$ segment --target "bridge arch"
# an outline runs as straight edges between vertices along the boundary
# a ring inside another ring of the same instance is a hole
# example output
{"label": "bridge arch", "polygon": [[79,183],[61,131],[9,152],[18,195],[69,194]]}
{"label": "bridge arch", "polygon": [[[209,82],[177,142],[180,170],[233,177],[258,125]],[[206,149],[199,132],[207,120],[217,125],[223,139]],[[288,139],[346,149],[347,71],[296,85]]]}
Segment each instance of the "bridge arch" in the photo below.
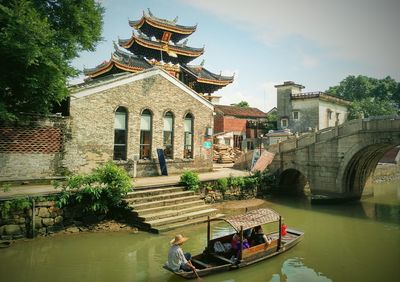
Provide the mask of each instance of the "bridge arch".
{"label": "bridge arch", "polygon": [[305,174],[304,174],[300,171],[294,168],[291,168],[284,170],[279,176],[278,188],[280,193],[284,194],[295,195],[304,195],[305,187],[309,186],[308,185],[308,180]]}
{"label": "bridge arch", "polygon": [[388,151],[398,145],[400,145],[400,140],[395,141],[389,143],[387,142],[377,142],[377,140],[372,140],[372,141],[354,145],[344,156],[338,171],[337,182],[337,187],[341,189],[342,194],[352,197],[360,198],[366,183],[369,177],[374,171],[379,161],[384,155]]}

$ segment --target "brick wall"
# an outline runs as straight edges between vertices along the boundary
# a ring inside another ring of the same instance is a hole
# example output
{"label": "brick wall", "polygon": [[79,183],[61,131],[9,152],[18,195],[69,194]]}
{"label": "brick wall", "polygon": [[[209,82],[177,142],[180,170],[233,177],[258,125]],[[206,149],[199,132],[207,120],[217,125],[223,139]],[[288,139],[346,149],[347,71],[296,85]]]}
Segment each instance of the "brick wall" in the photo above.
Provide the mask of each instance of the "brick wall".
{"label": "brick wall", "polygon": [[224,117],[221,115],[218,114],[214,116],[214,132],[216,133],[220,132],[224,132]]}
{"label": "brick wall", "polygon": [[60,128],[46,127],[20,127],[0,126],[0,153],[18,153],[22,154],[27,153],[33,153],[50,154],[60,152],[62,145],[62,134]]}
{"label": "brick wall", "polygon": [[15,180],[41,179],[61,175],[63,170],[62,166],[63,148],[63,144],[68,123],[67,120],[61,117],[53,117],[51,118],[32,121],[28,124],[20,125],[10,125],[4,124],[0,126],[0,181]]}
{"label": "brick wall", "polygon": [[237,132],[241,132],[245,133],[246,132],[246,128],[247,120],[245,119],[241,119],[230,117],[224,117],[224,131],[227,132],[233,131]]}

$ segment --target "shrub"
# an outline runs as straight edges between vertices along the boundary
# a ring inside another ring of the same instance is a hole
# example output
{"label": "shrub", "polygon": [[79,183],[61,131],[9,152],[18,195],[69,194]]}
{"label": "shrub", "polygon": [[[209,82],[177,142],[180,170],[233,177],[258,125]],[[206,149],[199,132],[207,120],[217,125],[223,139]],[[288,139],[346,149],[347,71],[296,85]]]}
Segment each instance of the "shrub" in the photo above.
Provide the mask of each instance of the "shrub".
{"label": "shrub", "polygon": [[242,177],[234,177],[230,176],[228,179],[228,186],[240,188],[244,185],[244,178]]}
{"label": "shrub", "polygon": [[107,162],[106,164],[92,171],[92,173],[88,175],[78,175],[69,177],[64,185],[62,185],[62,191],[57,202],[59,207],[70,206],[82,206],[82,212],[90,214],[106,214],[112,209],[122,207],[122,200],[126,195],[128,191],[132,188],[131,180],[126,171],[111,162]]}
{"label": "shrub", "polygon": [[215,188],[223,194],[225,193],[228,188],[228,179],[226,178],[222,178],[218,179],[216,183],[216,187]]}
{"label": "shrub", "polygon": [[17,212],[21,212],[25,210],[26,208],[30,208],[31,206],[31,202],[28,197],[22,197],[20,198],[16,198],[11,200],[7,200],[0,203],[0,214],[2,219],[9,218],[13,213]]}
{"label": "shrub", "polygon": [[180,184],[181,184],[187,187],[189,190],[196,191],[198,190],[200,186],[200,182],[198,174],[194,172],[190,171],[186,171],[181,175],[180,180]]}

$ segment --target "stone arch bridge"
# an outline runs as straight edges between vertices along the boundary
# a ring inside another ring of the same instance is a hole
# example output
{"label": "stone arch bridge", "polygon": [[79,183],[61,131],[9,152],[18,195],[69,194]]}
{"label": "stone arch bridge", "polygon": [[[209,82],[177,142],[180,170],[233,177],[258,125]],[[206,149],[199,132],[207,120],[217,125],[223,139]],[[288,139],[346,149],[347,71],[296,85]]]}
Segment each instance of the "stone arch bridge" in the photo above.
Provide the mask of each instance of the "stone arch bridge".
{"label": "stone arch bridge", "polygon": [[312,195],[317,198],[332,200],[347,200],[360,198],[366,182],[380,160],[387,151],[400,144],[400,116],[381,117],[353,120],[338,126],[328,128],[287,140],[278,144],[270,145],[267,150],[276,154],[269,168],[272,172],[276,172],[279,176],[279,189],[295,192],[303,190],[307,181]]}

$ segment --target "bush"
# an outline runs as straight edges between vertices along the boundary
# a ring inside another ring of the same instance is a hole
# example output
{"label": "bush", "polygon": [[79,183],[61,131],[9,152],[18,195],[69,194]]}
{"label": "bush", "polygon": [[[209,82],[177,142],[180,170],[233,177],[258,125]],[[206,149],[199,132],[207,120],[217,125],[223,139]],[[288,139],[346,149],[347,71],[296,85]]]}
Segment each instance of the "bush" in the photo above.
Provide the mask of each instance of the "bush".
{"label": "bush", "polygon": [[217,180],[215,189],[219,191],[223,194],[225,193],[228,188],[228,179],[226,178],[221,178]]}
{"label": "bush", "polygon": [[20,212],[24,211],[27,208],[31,208],[32,204],[28,197],[22,197],[20,198],[16,198],[11,200],[7,200],[0,203],[0,212],[1,218],[5,219],[11,217],[13,213]]}
{"label": "bush", "polygon": [[62,191],[58,200],[57,203],[60,208],[66,206],[82,206],[82,212],[89,214],[106,214],[112,209],[122,207],[123,199],[132,187],[131,180],[126,171],[111,162],[107,162],[106,164],[92,171],[92,173],[88,175],[78,175],[69,177],[64,185],[62,185]]}
{"label": "bush", "polygon": [[181,184],[187,187],[189,190],[196,191],[198,190],[200,186],[200,182],[198,174],[194,172],[190,171],[186,171],[181,175],[180,180],[180,184]]}

